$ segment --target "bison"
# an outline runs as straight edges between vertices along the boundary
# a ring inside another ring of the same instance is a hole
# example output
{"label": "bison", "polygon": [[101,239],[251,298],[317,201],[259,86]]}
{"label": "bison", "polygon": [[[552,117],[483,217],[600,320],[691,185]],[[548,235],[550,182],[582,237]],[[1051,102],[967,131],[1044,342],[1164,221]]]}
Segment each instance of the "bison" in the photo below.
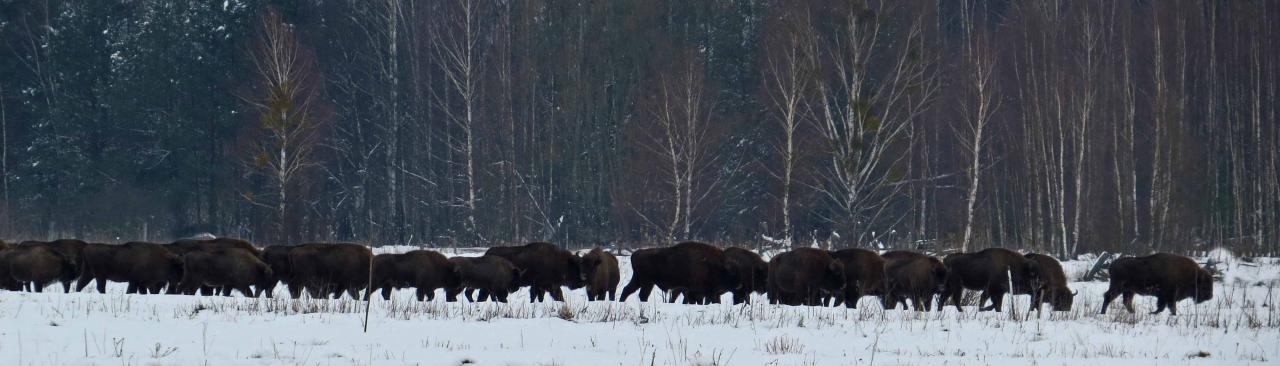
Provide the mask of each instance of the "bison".
{"label": "bison", "polygon": [[87,243],[81,240],[69,239],[60,239],[48,242],[38,241],[25,241],[19,244],[18,247],[24,247],[37,246],[46,247],[57,252],[64,258],[72,263],[73,269],[68,272],[63,272],[61,276],[57,280],[63,284],[64,292],[69,293],[72,287],[73,283],[79,276],[79,270],[82,266],[82,252]]}
{"label": "bison", "polygon": [[925,311],[930,310],[933,296],[944,291],[948,274],[948,270],[943,262],[934,257],[919,253],[906,251],[891,251],[880,255],[885,259],[884,290],[883,304],[886,309],[893,309],[900,303],[906,308],[905,300],[910,299],[916,311]]}
{"label": "bison", "polygon": [[[270,267],[278,279],[286,284],[292,298],[299,298],[305,288],[314,299],[330,294],[335,298],[340,298],[344,291],[356,299],[360,299],[359,292],[368,286],[369,273],[372,256],[370,249],[362,245],[349,243],[307,243],[294,246],[273,246],[263,250],[263,259]],[[270,292],[271,288],[267,286],[266,291]]]}
{"label": "bison", "polygon": [[631,263],[633,270],[632,278],[624,288],[620,300],[625,301],[628,296],[638,290],[641,301],[647,301],[650,293],[655,286],[664,291],[677,290],[685,294],[685,304],[716,302],[719,296],[724,291],[737,289],[740,283],[737,275],[729,265],[723,252],[719,248],[700,242],[682,242],[670,247],[645,249],[638,250],[631,255]]}
{"label": "bison", "polygon": [[856,308],[858,302],[862,296],[873,295],[883,297],[883,283],[885,259],[874,251],[863,249],[842,249],[830,254],[844,266],[846,282],[842,295],[836,304],[842,303],[848,308]]}
{"label": "bison", "polygon": [[1143,257],[1129,257],[1117,259],[1111,263],[1109,268],[1110,285],[1104,296],[1101,313],[1105,314],[1110,303],[1118,296],[1123,295],[1125,308],[1131,313],[1135,312],[1132,302],[1135,293],[1138,294],[1157,297],[1157,309],[1150,314],[1157,314],[1168,308],[1173,315],[1177,315],[1176,302],[1191,297],[1197,304],[1211,299],[1213,295],[1213,278],[1210,272],[1201,267],[1193,260],[1184,256],[1167,253],[1157,253]]}
{"label": "bison", "polygon": [[1040,285],[1033,290],[1032,297],[1032,305],[1039,312],[1044,303],[1049,303],[1054,311],[1067,311],[1071,310],[1074,298],[1077,293],[1071,290],[1067,285],[1067,278],[1060,263],[1051,256],[1040,254],[1030,253],[1023,256],[1037,264],[1040,273],[1039,277],[1041,281]]}
{"label": "bison", "polygon": [[846,284],[845,267],[825,250],[810,248],[797,248],[774,257],[769,261],[768,276],[768,295],[771,303],[779,303],[789,305],[820,305],[823,293],[834,293],[842,291]]}
{"label": "bison", "polygon": [[66,284],[66,278],[74,278],[77,268],[73,261],[67,256],[50,246],[38,245],[19,246],[0,252],[0,275],[9,279],[8,284],[10,290],[16,290],[26,286],[28,291],[43,292],[43,288],[54,282],[62,281]]}
{"label": "bison", "polygon": [[[975,253],[957,253],[946,256],[943,261],[949,273],[945,288],[937,303],[939,312],[949,299],[958,311],[962,311],[961,298],[964,289],[978,290],[983,291],[979,303],[980,311],[1002,311],[1004,295],[1011,292],[1018,294],[1032,294],[1034,289],[1040,287],[1040,271],[1037,262],[1029,260],[1019,253],[1004,248],[989,248]],[[989,297],[992,303],[989,307],[982,307]]]}
{"label": "bison", "polygon": [[182,257],[183,273],[180,285],[184,293],[192,293],[198,287],[209,287],[220,288],[222,295],[231,296],[233,290],[239,290],[245,297],[255,297],[255,292],[250,286],[261,286],[275,279],[272,269],[252,252],[244,249],[231,247],[212,251],[202,250],[194,250],[189,252]]}
{"label": "bison", "polygon": [[618,262],[616,256],[596,247],[582,257],[582,270],[586,280],[586,289],[589,301],[605,299],[607,293],[609,301],[615,300],[615,296],[620,277]]}
{"label": "bison", "polygon": [[581,258],[568,251],[546,242],[533,242],[523,246],[505,247],[496,247],[488,249],[485,254],[499,256],[509,260],[524,272],[518,285],[523,286],[530,286],[530,301],[544,301],[548,292],[554,301],[563,301],[563,293],[560,286],[566,286],[572,289],[582,288],[585,284],[582,268]]}
{"label": "bison", "polygon": [[262,250],[245,240],[230,238],[216,238],[214,239],[185,239],[179,240],[167,245],[166,248],[180,256],[188,253],[192,251],[213,251],[233,248],[245,250],[258,257],[261,258],[262,254]]}
{"label": "bison", "polygon": [[81,274],[75,290],[80,292],[92,281],[96,281],[96,287],[99,293],[105,293],[107,281],[128,283],[127,293],[149,293],[158,294],[164,286],[176,283],[182,279],[183,266],[181,257],[171,252],[160,244],[140,242],[130,242],[121,245],[99,244],[89,244],[84,247]]}
{"label": "bison", "polygon": [[[381,289],[381,294],[384,300],[389,300],[392,288],[396,289],[412,287],[416,289],[416,297],[418,301],[433,300],[436,289],[445,289],[447,302],[457,301],[457,295],[460,291],[461,281],[453,262],[439,252],[428,250],[414,250],[400,254],[380,254],[375,256],[371,289]],[[365,294],[365,300],[369,299],[372,290]]]}
{"label": "bison", "polygon": [[759,254],[743,248],[731,247],[723,250],[727,265],[740,281],[740,285],[732,290],[734,304],[740,304],[749,302],[751,292],[765,293],[768,286],[768,265]]}
{"label": "bison", "polygon": [[475,290],[479,290],[479,301],[485,301],[490,298],[498,302],[507,302],[508,295],[519,288],[518,283],[523,271],[518,268],[508,260],[498,256],[487,255],[479,257],[456,257],[450,258],[461,281],[461,287],[465,289],[466,298],[470,301],[476,301],[472,295]]}

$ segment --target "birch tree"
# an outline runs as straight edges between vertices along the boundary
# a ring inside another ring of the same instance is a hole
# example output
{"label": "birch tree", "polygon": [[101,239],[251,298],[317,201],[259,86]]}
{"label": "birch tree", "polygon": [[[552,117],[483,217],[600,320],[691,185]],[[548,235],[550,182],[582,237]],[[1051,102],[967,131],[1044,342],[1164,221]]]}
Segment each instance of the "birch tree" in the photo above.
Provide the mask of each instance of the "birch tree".
{"label": "birch tree", "polygon": [[973,235],[973,223],[980,185],[984,159],[985,131],[999,105],[999,96],[995,86],[996,54],[990,33],[981,25],[983,19],[975,19],[975,4],[966,2],[962,7],[961,16],[965,39],[962,50],[963,65],[967,68],[961,83],[965,89],[964,97],[960,104],[961,125],[952,127],[960,142],[968,162],[967,172],[968,176],[964,225],[960,251],[968,252]]}
{"label": "birch tree", "polygon": [[318,142],[318,131],[327,121],[320,106],[324,99],[319,77],[311,53],[301,45],[291,26],[282,22],[278,13],[270,11],[261,20],[257,44],[252,50],[252,65],[256,73],[260,95],[246,100],[258,113],[258,123],[264,135],[258,142],[250,163],[252,168],[267,179],[270,188],[261,194],[246,192],[241,194],[249,203],[274,210],[277,240],[297,239],[297,233],[290,232],[285,223],[290,221],[291,204],[299,198],[293,195],[300,190],[304,173],[318,164],[313,158],[313,152]]}

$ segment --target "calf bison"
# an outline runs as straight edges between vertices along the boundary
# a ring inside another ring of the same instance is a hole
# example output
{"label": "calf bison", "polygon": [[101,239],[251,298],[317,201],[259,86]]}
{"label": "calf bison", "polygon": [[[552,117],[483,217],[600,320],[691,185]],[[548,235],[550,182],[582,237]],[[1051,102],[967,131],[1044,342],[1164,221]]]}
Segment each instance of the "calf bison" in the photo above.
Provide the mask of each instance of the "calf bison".
{"label": "calf bison", "polygon": [[814,248],[797,248],[774,257],[769,261],[768,276],[768,295],[771,303],[790,305],[821,305],[824,293],[840,293],[846,286],[845,269],[842,263],[831,256],[827,251]]}
{"label": "calf bison", "polygon": [[477,301],[472,295],[475,290],[479,290],[479,301],[485,301],[490,298],[498,302],[507,302],[508,295],[519,288],[518,282],[523,272],[508,260],[498,256],[486,255],[479,257],[456,257],[450,258],[461,281],[461,287],[465,288],[466,298],[470,301]]}
{"label": "calf bison", "polygon": [[581,258],[568,251],[546,242],[533,242],[523,246],[505,247],[496,247],[488,249],[484,255],[493,255],[502,257],[510,261],[524,272],[518,285],[525,286],[530,286],[530,301],[545,301],[545,293],[549,293],[554,301],[563,301],[563,293],[560,286],[566,286],[572,289],[582,288],[585,284],[582,268]]}
{"label": "calf bison", "polygon": [[61,276],[57,280],[63,284],[64,292],[69,293],[72,287],[73,282],[79,277],[79,270],[82,266],[82,252],[87,243],[81,240],[69,239],[60,239],[48,242],[38,241],[26,241],[17,245],[20,247],[40,246],[49,248],[57,252],[64,258],[72,263],[74,270],[67,272],[63,272]]}
{"label": "calf bison", "polygon": [[1210,272],[1202,268],[1193,260],[1184,256],[1167,253],[1157,253],[1143,257],[1129,257],[1117,259],[1109,266],[1110,285],[1104,296],[1101,313],[1105,314],[1110,303],[1118,296],[1123,295],[1124,306],[1131,313],[1135,312],[1132,302],[1135,293],[1138,294],[1157,297],[1157,309],[1150,314],[1158,314],[1167,307],[1172,315],[1177,315],[1176,302],[1191,297],[1197,304],[1211,299],[1213,295],[1213,278]]}
{"label": "calf bison", "polygon": [[582,257],[582,270],[586,280],[586,289],[589,301],[598,300],[605,300],[607,294],[610,301],[615,300],[615,296],[620,277],[618,262],[616,257],[600,248],[596,247]]}
{"label": "calf bison", "polygon": [[375,255],[371,290],[364,295],[367,301],[373,289],[381,289],[381,294],[384,300],[389,300],[393,288],[398,289],[411,287],[416,289],[416,297],[418,301],[433,300],[436,289],[445,289],[446,301],[453,302],[457,300],[457,295],[460,291],[461,281],[453,262],[439,252],[428,250],[415,250],[400,254],[381,254]]}
{"label": "calf bison", "polygon": [[62,253],[49,246],[37,245],[26,246],[20,245],[17,247],[8,249],[0,252],[0,275],[9,278],[8,288],[15,291],[25,287],[28,291],[43,292],[43,288],[54,282],[63,281],[69,277],[74,279],[74,275],[77,271],[76,266],[72,260]]}
{"label": "calf bison", "polygon": [[[270,267],[278,279],[286,284],[292,298],[299,298],[305,288],[314,299],[331,294],[336,300],[344,291],[356,299],[360,299],[359,292],[368,286],[369,273],[372,254],[369,248],[358,244],[346,243],[307,243],[294,246],[272,246],[263,251],[263,259]],[[271,287],[264,289],[270,294]]]}
{"label": "calf bison", "polygon": [[[1010,293],[1031,295],[1040,285],[1040,270],[1036,262],[1030,260],[1018,253],[1004,248],[989,248],[975,253],[957,253],[946,256],[943,261],[949,273],[944,291],[938,301],[938,308],[940,312],[949,299],[958,311],[962,311],[961,298],[964,289],[983,291],[978,306],[980,311],[1002,311],[1004,295]],[[989,307],[983,307],[988,297],[992,303]]]}
{"label": "calf bison", "polygon": [[855,308],[861,297],[868,295],[883,296],[883,283],[885,260],[880,255],[873,251],[864,249],[843,249],[830,254],[844,266],[846,282],[842,296],[836,304],[843,303],[846,307]]}
{"label": "calf bison", "polygon": [[261,286],[275,279],[272,269],[252,252],[239,248],[226,248],[211,251],[203,250],[194,250],[189,252],[182,257],[183,273],[180,285],[184,293],[193,293],[195,289],[202,287],[209,287],[220,288],[223,295],[231,296],[233,290],[239,290],[245,297],[255,297],[255,292],[249,286]]}
{"label": "calf bison", "polygon": [[1071,309],[1076,292],[1069,289],[1066,276],[1059,262],[1051,256],[1030,253],[1023,256],[1037,264],[1040,274],[1041,284],[1032,291],[1032,305],[1039,313],[1044,303],[1049,303],[1054,311],[1067,311]]}
{"label": "calf bison", "polygon": [[948,275],[948,271],[943,262],[934,257],[918,253],[906,251],[890,251],[881,255],[885,259],[884,292],[883,302],[886,309],[893,309],[900,303],[906,308],[906,300],[911,299],[914,310],[919,311],[927,311],[931,309],[931,303],[934,295],[944,291]]}
{"label": "calf bison", "polygon": [[620,300],[625,301],[628,296],[638,290],[641,301],[647,301],[654,286],[664,291],[679,290],[685,297],[684,302],[689,304],[715,302],[723,292],[737,289],[740,283],[737,275],[729,265],[723,252],[719,248],[700,242],[683,242],[669,247],[638,250],[631,255],[631,264],[633,268],[632,278],[624,288]]}
{"label": "calf bison", "polygon": [[182,278],[183,266],[181,257],[171,252],[160,244],[140,242],[130,242],[121,245],[99,244],[89,244],[84,247],[81,274],[75,290],[80,291],[92,281],[96,281],[96,287],[99,293],[105,293],[107,281],[128,283],[127,293],[150,293],[157,294],[164,286],[178,283]]}
{"label": "calf bison", "polygon": [[768,265],[759,254],[743,248],[731,247],[723,250],[729,269],[735,273],[741,284],[732,290],[734,304],[740,304],[749,302],[751,292],[765,293],[768,286]]}

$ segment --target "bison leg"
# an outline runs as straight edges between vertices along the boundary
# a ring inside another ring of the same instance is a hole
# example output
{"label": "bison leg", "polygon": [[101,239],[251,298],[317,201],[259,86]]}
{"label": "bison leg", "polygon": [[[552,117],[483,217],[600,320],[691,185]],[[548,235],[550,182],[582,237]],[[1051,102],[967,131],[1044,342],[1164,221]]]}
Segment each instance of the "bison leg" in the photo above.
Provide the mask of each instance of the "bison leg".
{"label": "bison leg", "polygon": [[[392,289],[390,285],[384,285],[381,289],[381,295],[384,300],[390,300],[391,296]],[[369,295],[367,292],[365,297],[367,302]],[[419,301],[421,301],[421,296],[419,296]]]}
{"label": "bison leg", "polygon": [[638,290],[641,290],[641,301],[646,301],[648,294],[642,289],[643,285],[635,278],[633,278],[624,286],[621,297],[621,301],[625,301],[627,297],[634,293]]}
{"label": "bison leg", "polygon": [[1112,289],[1108,289],[1104,294],[1103,302],[1100,314],[1106,314],[1107,309],[1109,305],[1119,294],[1119,292]]}
{"label": "bison leg", "polygon": [[[638,295],[641,301],[647,301],[654,288],[651,284],[650,286],[640,288],[640,292]],[[624,299],[625,301],[625,297],[624,295]]]}
{"label": "bison leg", "polygon": [[90,282],[94,280],[94,277],[86,275],[81,277],[77,280],[76,287],[76,292],[82,291]]}
{"label": "bison leg", "polygon": [[61,280],[64,289],[64,293],[70,293],[71,291],[72,284],[70,280],[63,280],[62,282]]}
{"label": "bison leg", "polygon": [[417,301],[421,302],[425,300],[427,296],[428,290],[425,288],[421,287],[417,287],[415,290],[415,294]]}
{"label": "bison leg", "polygon": [[607,290],[608,298],[609,301],[615,301],[616,288],[611,288]]}
{"label": "bison leg", "polygon": [[465,297],[468,301],[469,302],[475,302],[473,295],[475,288],[467,287],[463,293],[464,293]]}
{"label": "bison leg", "polygon": [[558,286],[554,286],[549,290],[550,294],[554,301],[564,301],[562,289]]}
{"label": "bison leg", "polygon": [[488,301],[492,298],[495,302],[497,300],[496,295],[496,291],[491,291],[483,288],[479,290],[478,297],[480,302]]}
{"label": "bison leg", "polygon": [[733,304],[736,305],[745,303],[749,302],[749,297],[750,291],[745,291],[741,289],[737,289],[732,292],[733,298]]}
{"label": "bison leg", "polygon": [[138,285],[136,282],[130,281],[127,286],[126,294],[134,294],[138,292]]}
{"label": "bison leg", "polygon": [[1125,292],[1123,295],[1123,303],[1126,308],[1130,313],[1134,313],[1135,309],[1133,304],[1134,292]]}

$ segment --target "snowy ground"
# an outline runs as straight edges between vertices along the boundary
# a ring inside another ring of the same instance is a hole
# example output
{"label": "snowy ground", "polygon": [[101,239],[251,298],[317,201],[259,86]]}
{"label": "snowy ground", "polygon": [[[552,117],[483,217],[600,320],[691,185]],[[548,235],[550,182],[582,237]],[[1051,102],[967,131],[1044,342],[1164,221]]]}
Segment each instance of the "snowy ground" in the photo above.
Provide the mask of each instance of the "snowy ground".
{"label": "snowy ground", "polygon": [[[0,292],[0,365],[101,365],[345,365],[349,364],[432,365],[817,365],[1062,365],[1277,364],[1280,360],[1280,318],[1273,301],[1280,264],[1271,259],[1259,266],[1235,265],[1229,272],[1230,284],[1219,284],[1211,301],[1198,305],[1183,300],[1178,316],[1144,314],[1154,308],[1154,298],[1138,298],[1139,315],[1128,315],[1117,302],[1109,315],[1097,315],[1105,282],[1071,284],[1081,292],[1072,311],[1025,318],[1028,296],[1016,296],[1005,313],[956,312],[953,308],[927,313],[881,310],[872,298],[862,300],[859,309],[770,306],[760,297],[751,305],[691,306],[650,302],[588,302],[580,289],[567,302],[527,303],[523,290],[511,304],[426,302],[413,302],[411,289],[399,292],[388,302],[374,296],[367,333],[362,331],[364,303],[351,300],[292,300],[124,294],[124,285],[114,284],[105,295],[87,292],[70,294]],[[1084,273],[1087,262],[1067,262],[1068,276]],[[629,258],[621,257],[624,285],[629,276]]]}

